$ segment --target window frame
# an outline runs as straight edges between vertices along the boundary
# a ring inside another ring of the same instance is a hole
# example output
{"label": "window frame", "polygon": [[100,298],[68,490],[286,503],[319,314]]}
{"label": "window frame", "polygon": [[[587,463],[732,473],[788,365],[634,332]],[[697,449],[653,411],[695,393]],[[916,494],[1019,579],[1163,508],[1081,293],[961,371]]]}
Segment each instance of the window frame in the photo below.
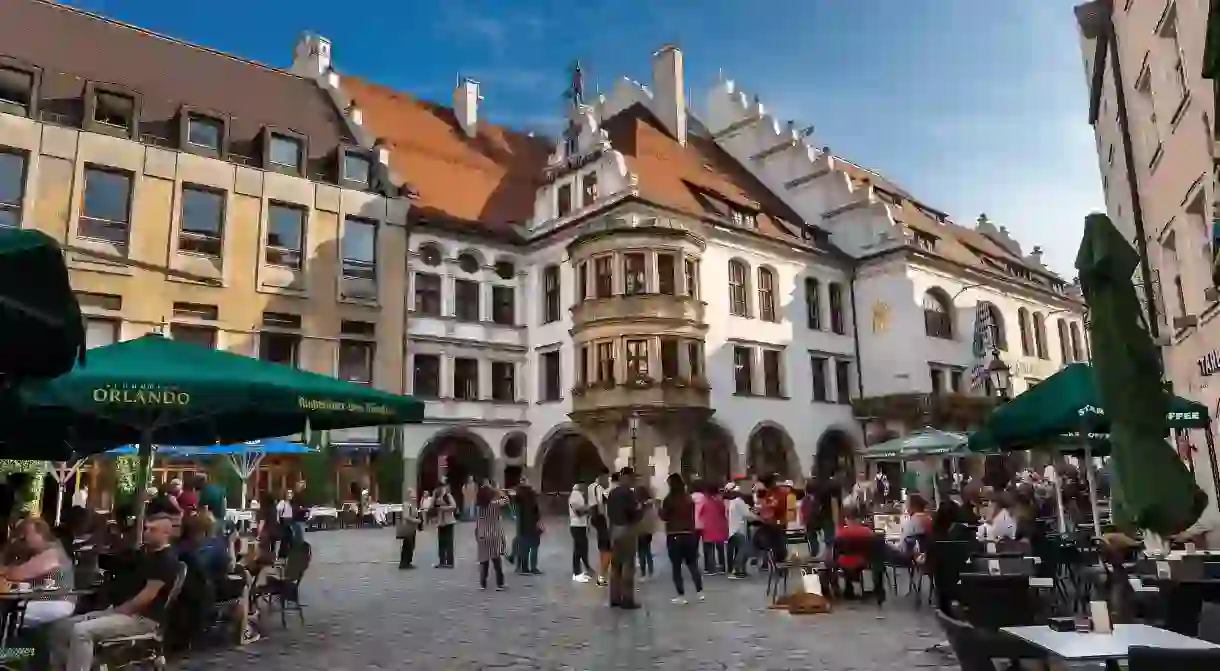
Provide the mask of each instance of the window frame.
{"label": "window frame", "polygon": [[[505,326],[516,326],[516,303],[515,298],[516,292],[515,287],[507,285],[492,284],[491,289],[492,296],[491,307],[491,319],[493,323]],[[497,297],[498,296],[508,295],[508,299],[506,308]],[[502,314],[500,310],[507,310],[507,315]]]}
{"label": "window frame", "polygon": [[[415,271],[412,280],[412,311],[418,316],[441,317],[443,313],[443,280],[441,274],[423,271]],[[420,276],[431,278],[435,281],[435,311],[423,308],[427,301],[420,298],[431,295],[434,287],[421,288]]]}
{"label": "window frame", "polygon": [[[441,385],[442,370],[441,355],[428,352],[419,352],[411,354],[411,394],[416,398],[433,400],[441,398],[442,383]],[[420,381],[427,378],[421,378],[421,359],[435,363],[435,369],[431,371],[433,374],[432,379],[426,386],[431,388],[425,388],[421,391]]]}
{"label": "window frame", "polygon": [[[657,288],[657,293],[661,295],[678,296],[678,284],[677,277],[678,261],[679,255],[673,252],[665,251],[659,251],[656,256]],[[669,272],[662,271],[662,259],[667,259],[670,265]],[[668,288],[666,285],[666,278],[668,278]]]}
{"label": "window frame", "polygon": [[[260,164],[263,169],[272,172],[305,177],[309,154],[309,138],[304,134],[277,126],[267,125],[260,130]],[[298,165],[294,166],[273,162],[271,158],[271,149],[273,141],[276,137],[296,141],[298,148]]]}
{"label": "window frame", "polygon": [[540,402],[545,403],[558,402],[563,400],[562,379],[562,358],[560,349],[554,349],[539,353],[539,370],[541,377],[539,381],[539,390]]}
{"label": "window frame", "polygon": [[[380,224],[377,220],[353,215],[345,215],[342,221],[342,227],[339,238],[340,266],[341,278],[346,279],[369,281],[376,284],[378,280],[378,265],[380,234]],[[344,241],[348,226],[354,223],[371,226],[373,236],[373,242],[372,246],[373,258],[371,262],[347,257]],[[356,273],[363,270],[372,277],[366,277]]]}
{"label": "window frame", "polygon": [[[738,259],[729,259],[728,266],[729,311],[730,316],[750,318],[749,286],[750,265]],[[740,275],[740,280],[737,279],[736,275]]]}
{"label": "window frame", "polygon": [[829,380],[828,369],[830,358],[824,355],[816,354],[810,354],[811,383],[812,391],[812,402],[829,403],[828,384]]}
{"label": "window frame", "polygon": [[[264,327],[259,329],[257,344],[257,357],[261,361],[290,365],[294,368],[299,368],[301,363],[300,348],[302,337],[301,333],[278,328],[267,328],[265,323]],[[291,339],[292,343],[291,364],[264,357],[267,349],[264,339],[279,338]]]}
{"label": "window frame", "polygon": [[[754,372],[754,348],[746,345],[733,345],[733,357],[732,362],[733,366],[734,394],[742,396],[754,396],[753,384]],[[744,360],[739,360],[739,355],[745,354]]]}
{"label": "window frame", "polygon": [[[372,151],[354,145],[342,144],[336,152],[336,183],[339,187],[363,191],[370,191],[374,180],[374,170],[376,159]],[[363,160],[367,165],[367,174],[365,180],[354,179],[347,174],[348,158]]]}
{"label": "window frame", "polygon": [[[648,281],[649,277],[648,268],[648,253],[641,251],[625,251],[620,254],[622,260],[623,296],[640,296],[649,294]],[[638,269],[631,269],[630,260],[638,260],[640,264]]]}
{"label": "window frame", "polygon": [[[210,258],[222,258],[224,251],[224,241],[228,204],[228,194],[223,190],[214,187],[188,182],[182,182],[179,192],[177,253]],[[220,206],[216,232],[214,236],[196,231],[188,231],[186,224],[186,203],[188,191],[219,197]],[[214,241],[216,246],[215,253],[185,248],[183,244],[185,240],[200,241]]]}
{"label": "window frame", "polygon": [[[515,403],[517,399],[516,363],[511,361],[494,360],[490,361],[491,382],[491,400],[500,403]],[[500,387],[505,381],[508,386],[507,397],[502,393],[506,390]],[[509,371],[507,377],[496,374],[505,370]]]}
{"label": "window frame", "polygon": [[[593,299],[597,300],[611,298],[615,295],[614,288],[614,255],[609,253],[592,256],[593,290]],[[603,268],[609,272],[604,275],[600,272]]]}
{"label": "window frame", "polygon": [[561,317],[561,289],[562,281],[560,264],[551,263],[544,266],[541,274],[542,292],[542,324],[548,324],[558,322]]}
{"label": "window frame", "polygon": [[[768,348],[761,348],[761,365],[763,376],[763,396],[770,398],[785,398],[784,353],[782,349]],[[768,369],[768,362],[773,362],[774,371]],[[774,378],[769,374],[774,372]]]}
{"label": "window frame", "polygon": [[[284,201],[269,199],[267,203],[266,220],[266,231],[264,235],[264,265],[287,268],[298,271],[304,269],[306,258],[304,251],[307,246],[308,227],[310,208],[301,204]],[[298,234],[299,248],[295,251],[283,246],[271,244],[272,224],[272,208],[297,212],[301,214]],[[297,258],[295,264],[272,261],[270,257],[273,251],[295,254]]]}
{"label": "window frame", "polygon": [[30,162],[29,157],[29,152],[14,148],[0,147],[0,155],[10,155],[16,157],[20,162],[20,173],[18,177],[17,192],[18,198],[17,202],[8,202],[0,201],[0,213],[15,213],[15,228],[21,228],[23,223],[23,217],[25,209],[25,201],[28,184]]}
{"label": "window frame", "polygon": [[829,309],[830,309],[830,325],[832,333],[839,335],[846,335],[846,312],[843,294],[843,285],[838,282],[828,282],[827,285]]}
{"label": "window frame", "polygon": [[571,215],[576,209],[574,199],[575,190],[572,182],[564,182],[566,183],[556,185],[555,193],[556,215],[556,219],[560,219]]}
{"label": "window frame", "polygon": [[[84,114],[81,125],[82,130],[137,140],[140,136],[140,120],[142,109],[142,97],[138,92],[114,84],[89,81],[85,85]],[[131,100],[131,118],[128,126],[124,127],[96,120],[100,95],[107,95]]]}
{"label": "window frame", "polygon": [[[202,109],[187,105],[183,105],[179,112],[178,121],[178,150],[199,155],[224,159],[228,154],[228,146],[230,138],[230,121],[228,116],[217,112]],[[204,145],[196,144],[190,140],[191,121],[199,121],[208,122],[219,126],[219,135],[218,146],[214,148]]]}
{"label": "window frame", "polygon": [[[464,323],[479,323],[481,319],[481,309],[482,305],[481,294],[481,283],[476,280],[464,278],[453,278],[454,311],[453,316],[456,321]],[[461,291],[473,291],[473,302],[467,297],[460,297]],[[473,314],[470,313],[471,307],[473,304]]]}
{"label": "window frame", "polygon": [[924,292],[921,301],[921,308],[923,315],[925,336],[945,340],[954,340],[954,336],[952,307],[942,291],[931,288]]}
{"label": "window frame", "polygon": [[758,313],[761,320],[769,322],[778,322],[778,312],[776,308],[775,296],[776,272],[767,266],[758,266],[757,271],[757,289],[759,309]]}
{"label": "window frame", "polygon": [[[357,384],[373,385],[375,379],[376,359],[376,343],[371,340],[355,337],[345,337],[341,335],[336,352],[335,369],[337,378]],[[342,377],[343,369],[343,352],[345,347],[357,347],[363,348],[367,360],[366,369],[368,380],[358,380]]]}
{"label": "window frame", "polygon": [[[472,357],[454,357],[452,371],[452,395],[454,400],[461,401],[477,401],[481,400],[479,359]],[[459,380],[459,373],[468,373],[473,372],[473,379]],[[460,386],[459,381],[464,382]]]}
{"label": "window frame", "polygon": [[[76,237],[88,240],[92,240],[127,248],[131,240],[131,223],[134,201],[136,180],[133,172],[103,165],[88,163],[83,168],[82,173],[81,198],[79,211],[77,216]],[[102,173],[125,177],[128,184],[125,220],[120,221],[91,216],[86,212],[90,173]],[[122,243],[108,238],[86,235],[82,234],[83,225],[86,220],[90,222],[99,222],[104,226],[108,224],[122,224],[125,235]]]}
{"label": "window frame", "polygon": [[24,62],[11,57],[0,55],[0,70],[7,70],[30,77],[30,87],[28,93],[29,100],[25,105],[21,105],[20,101],[0,99],[0,112],[12,114],[32,119],[38,119],[42,76],[42,68]]}
{"label": "window frame", "polygon": [[821,313],[821,284],[820,280],[814,277],[806,277],[803,282],[805,295],[806,321],[808,330],[814,330],[819,331],[824,330]]}

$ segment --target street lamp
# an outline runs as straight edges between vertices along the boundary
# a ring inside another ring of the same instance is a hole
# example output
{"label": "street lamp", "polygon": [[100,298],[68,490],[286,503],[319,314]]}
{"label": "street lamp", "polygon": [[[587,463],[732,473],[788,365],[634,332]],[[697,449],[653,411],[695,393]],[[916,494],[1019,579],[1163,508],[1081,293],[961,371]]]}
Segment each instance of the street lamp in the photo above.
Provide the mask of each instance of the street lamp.
{"label": "street lamp", "polygon": [[987,375],[993,387],[1001,399],[1007,399],[1011,381],[1011,372],[1009,367],[996,352],[993,355],[992,359],[987,368]]}
{"label": "street lamp", "polygon": [[638,413],[633,411],[628,419],[631,442],[631,457],[630,461],[632,466],[634,466],[637,442],[637,437],[640,419]]}

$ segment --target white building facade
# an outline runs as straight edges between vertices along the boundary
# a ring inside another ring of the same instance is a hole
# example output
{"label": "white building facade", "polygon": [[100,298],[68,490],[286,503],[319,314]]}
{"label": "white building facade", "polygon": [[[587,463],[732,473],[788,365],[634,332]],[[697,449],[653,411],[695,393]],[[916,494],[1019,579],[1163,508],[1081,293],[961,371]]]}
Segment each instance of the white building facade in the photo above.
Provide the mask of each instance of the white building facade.
{"label": "white building facade", "polygon": [[658,482],[674,470],[716,481],[769,471],[793,479],[857,468],[852,456],[872,438],[933,424],[962,429],[980,421],[992,399],[970,384],[977,304],[988,303],[994,338],[1021,391],[1071,361],[1087,359],[1082,303],[1070,287],[985,217],[973,228],[960,227],[880,176],[818,148],[725,81],[709,92],[704,113],[688,111],[681,51],[667,46],[653,55],[650,85],[621,79],[608,94],[585,100],[578,86],[571,93],[567,132],[553,142],[481,122],[479,83],[460,80],[450,109],[334,72],[326,39],[308,35],[298,48],[294,71],[316,78],[369,148],[385,152],[395,180],[415,187],[409,251],[402,264],[409,277],[405,385],[428,405],[426,422],[402,429],[409,484],[431,486],[443,477],[488,476],[509,484],[528,474],[547,492],[561,492],[600,469],[632,463]]}

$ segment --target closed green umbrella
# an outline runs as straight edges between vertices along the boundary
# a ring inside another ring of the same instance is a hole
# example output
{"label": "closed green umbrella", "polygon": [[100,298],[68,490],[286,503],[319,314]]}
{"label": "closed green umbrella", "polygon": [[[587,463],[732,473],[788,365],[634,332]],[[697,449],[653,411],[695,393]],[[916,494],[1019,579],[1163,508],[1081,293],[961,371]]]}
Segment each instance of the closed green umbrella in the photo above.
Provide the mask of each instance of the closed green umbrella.
{"label": "closed green umbrella", "polygon": [[1207,504],[1206,495],[1201,491],[1173,448],[1166,441],[1173,404],[1161,381],[1161,365],[1132,282],[1139,257],[1106,216],[1093,213],[1086,218],[1084,237],[1075,263],[1090,312],[1089,324],[1097,384],[1106,411],[1112,448],[1114,516],[1118,523],[1146,529],[1165,537],[1184,530],[1197,520]]}
{"label": "closed green umbrella", "polygon": [[0,228],[0,380],[53,377],[67,372],[84,357],[85,331],[79,305],[70,287],[67,271],[59,245],[47,235],[36,230]]}
{"label": "closed green umbrella", "polygon": [[141,446],[141,483],[147,482],[147,463],[152,444],[200,445],[214,443],[235,443],[300,432],[307,424],[313,429],[324,430],[421,422],[424,405],[411,397],[218,350],[151,335],[91,350],[88,364],[52,380],[27,383],[20,391],[21,412],[33,423],[63,422],[81,438],[108,447],[129,443]]}
{"label": "closed green umbrella", "polygon": [[862,451],[862,457],[867,460],[900,461],[921,459],[927,457],[943,457],[954,456],[962,452],[967,442],[966,435],[944,431],[929,427],[925,427],[900,437],[870,446]]}

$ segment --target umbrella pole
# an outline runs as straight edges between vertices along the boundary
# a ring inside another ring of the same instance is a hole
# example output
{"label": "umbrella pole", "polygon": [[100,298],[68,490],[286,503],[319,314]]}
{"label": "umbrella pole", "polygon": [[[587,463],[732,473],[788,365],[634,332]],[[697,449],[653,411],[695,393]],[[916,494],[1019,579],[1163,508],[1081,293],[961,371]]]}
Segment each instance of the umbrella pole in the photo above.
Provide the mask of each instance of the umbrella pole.
{"label": "umbrella pole", "polygon": [[1091,446],[1086,437],[1085,453],[1086,465],[1091,512],[1093,517],[1093,524],[1096,537],[1101,538],[1101,529],[1095,479],[1095,471],[1092,454]]}
{"label": "umbrella pole", "polygon": [[151,472],[151,462],[152,452],[151,435],[146,430],[142,435],[138,449],[139,461],[137,483],[139,488],[137,492],[136,533],[136,545],[142,545],[143,539],[143,527],[146,514],[148,483]]}
{"label": "umbrella pole", "polygon": [[1208,452],[1209,464],[1213,481],[1213,504],[1220,511],[1220,466],[1217,462],[1217,457],[1214,438],[1210,422],[1204,429],[1206,445]]}
{"label": "umbrella pole", "polygon": [[1052,475],[1057,507],[1057,519],[1059,532],[1061,535],[1066,533],[1066,519],[1062,488],[1057,465],[1061,459],[1061,453],[1056,449],[1052,465]]}

